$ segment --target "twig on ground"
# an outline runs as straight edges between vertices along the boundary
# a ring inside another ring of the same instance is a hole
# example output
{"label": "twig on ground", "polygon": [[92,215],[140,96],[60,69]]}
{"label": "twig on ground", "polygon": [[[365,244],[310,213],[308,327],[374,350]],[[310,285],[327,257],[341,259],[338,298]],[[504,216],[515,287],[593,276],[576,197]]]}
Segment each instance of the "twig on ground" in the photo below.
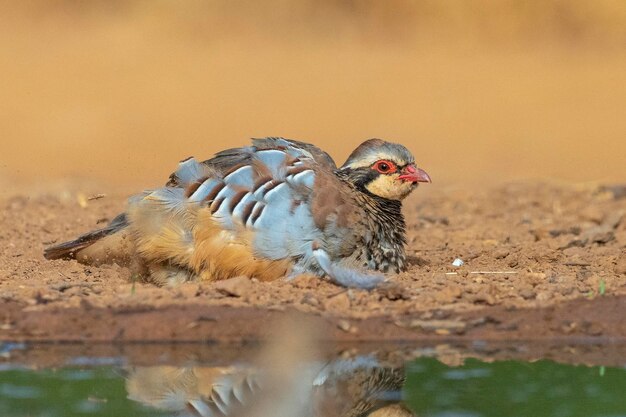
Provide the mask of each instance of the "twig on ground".
{"label": "twig on ground", "polygon": [[[518,274],[518,271],[472,271],[468,273],[471,274]],[[460,273],[454,272],[447,272],[444,274],[449,275],[457,275]]]}
{"label": "twig on ground", "polygon": [[86,199],[89,201],[96,200],[106,197],[106,194],[97,194],[95,195],[90,196]]}

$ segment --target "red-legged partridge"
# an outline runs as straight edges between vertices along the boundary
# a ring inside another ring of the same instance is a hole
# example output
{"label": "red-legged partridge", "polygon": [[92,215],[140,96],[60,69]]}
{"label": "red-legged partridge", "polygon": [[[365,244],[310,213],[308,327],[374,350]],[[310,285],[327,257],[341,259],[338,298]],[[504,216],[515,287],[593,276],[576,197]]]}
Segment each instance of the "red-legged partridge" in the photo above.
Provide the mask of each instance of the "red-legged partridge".
{"label": "red-legged partridge", "polygon": [[243,275],[264,281],[306,273],[324,276],[341,285],[369,289],[382,282],[382,275],[370,271],[399,272],[406,269],[405,226],[400,203],[421,182],[430,182],[429,176],[415,164],[414,158],[404,146],[377,139],[367,140],[355,149],[339,169],[328,154],[311,144],[280,138],[253,139],[253,146],[224,150],[203,163],[191,158],[184,160],[165,186],[130,198],[126,212],[118,216],[105,228],[87,233],[75,240],[45,249],[47,259],[74,258],[83,263],[94,264],[113,262],[138,265],[155,283],[163,284],[192,279],[217,280]]}

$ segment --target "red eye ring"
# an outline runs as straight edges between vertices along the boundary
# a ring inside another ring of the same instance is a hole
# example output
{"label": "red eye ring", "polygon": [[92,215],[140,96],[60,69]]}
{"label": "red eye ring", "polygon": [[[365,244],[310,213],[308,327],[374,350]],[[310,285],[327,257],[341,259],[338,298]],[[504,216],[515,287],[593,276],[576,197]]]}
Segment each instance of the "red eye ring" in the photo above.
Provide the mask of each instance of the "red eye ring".
{"label": "red eye ring", "polygon": [[372,168],[378,172],[382,174],[387,174],[392,173],[397,171],[397,167],[393,162],[386,160],[379,160],[374,164]]}

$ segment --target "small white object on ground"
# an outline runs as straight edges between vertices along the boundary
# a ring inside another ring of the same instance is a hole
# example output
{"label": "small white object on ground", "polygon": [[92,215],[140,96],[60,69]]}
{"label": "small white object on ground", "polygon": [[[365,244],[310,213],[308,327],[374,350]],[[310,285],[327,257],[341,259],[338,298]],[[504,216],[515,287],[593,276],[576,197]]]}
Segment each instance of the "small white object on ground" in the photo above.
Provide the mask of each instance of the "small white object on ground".
{"label": "small white object on ground", "polygon": [[456,267],[460,267],[460,266],[464,265],[464,261],[462,259],[458,258],[456,258],[452,263],[452,265]]}

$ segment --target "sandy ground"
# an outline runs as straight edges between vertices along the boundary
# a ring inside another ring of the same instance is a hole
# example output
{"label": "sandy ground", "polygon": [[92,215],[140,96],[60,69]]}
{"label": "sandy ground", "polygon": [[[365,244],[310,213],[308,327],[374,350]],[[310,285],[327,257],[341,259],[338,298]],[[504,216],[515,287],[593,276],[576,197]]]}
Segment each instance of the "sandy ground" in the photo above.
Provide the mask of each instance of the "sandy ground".
{"label": "sandy ground", "polygon": [[[626,190],[611,185],[625,180],[626,6],[613,0],[556,2],[487,1],[462,5],[454,1],[387,2],[299,1],[272,0],[260,8],[255,0],[175,3],[166,1],[86,2],[31,0],[0,4],[0,94],[0,216],[0,340],[43,342],[249,341],[265,337],[272,321],[299,313],[317,317],[328,325],[328,339],[342,342],[405,340],[415,344],[448,341],[471,347],[478,339],[514,345],[528,357],[591,355],[616,358],[626,337],[623,314],[626,297]],[[341,289],[321,280],[309,279],[264,284],[244,279],[221,283],[190,283],[171,289],[133,281],[128,270],[116,266],[86,267],[74,262],[44,261],[42,248],[100,226],[122,210],[128,194],[163,182],[178,160],[193,155],[203,159],[226,147],[245,145],[249,136],[279,135],[313,142],[329,152],[339,163],[364,139],[377,136],[405,144],[436,182],[412,195],[404,208],[409,227],[410,270],[391,279],[397,286],[367,292]],[[593,345],[602,349],[553,349],[554,344]],[[451,266],[455,257],[466,261],[461,269]],[[559,178],[566,182],[537,181],[531,178]]]}
{"label": "sandy ground", "polygon": [[[14,196],[1,202],[0,271],[0,340],[50,342],[88,342],[205,341],[240,342],[266,338],[270,324],[281,317],[302,313],[318,317],[328,325],[327,339],[341,341],[406,341],[467,340],[560,342],[605,344],[624,343],[626,334],[623,312],[626,305],[626,194],[624,186],[574,185],[544,183],[519,183],[478,190],[447,188],[421,189],[404,204],[409,232],[410,270],[389,279],[394,285],[371,291],[347,290],[319,279],[309,278],[263,283],[240,278],[219,282],[188,283],[174,288],[160,288],[148,283],[134,282],[128,269],[117,266],[88,267],[73,261],[46,261],[41,254],[44,246],[73,237],[111,218],[124,207],[124,198],[111,193],[95,201],[87,198],[101,190],[85,188],[80,192],[68,190],[58,195]],[[451,265],[455,258],[464,259],[465,265],[457,269]]]}

